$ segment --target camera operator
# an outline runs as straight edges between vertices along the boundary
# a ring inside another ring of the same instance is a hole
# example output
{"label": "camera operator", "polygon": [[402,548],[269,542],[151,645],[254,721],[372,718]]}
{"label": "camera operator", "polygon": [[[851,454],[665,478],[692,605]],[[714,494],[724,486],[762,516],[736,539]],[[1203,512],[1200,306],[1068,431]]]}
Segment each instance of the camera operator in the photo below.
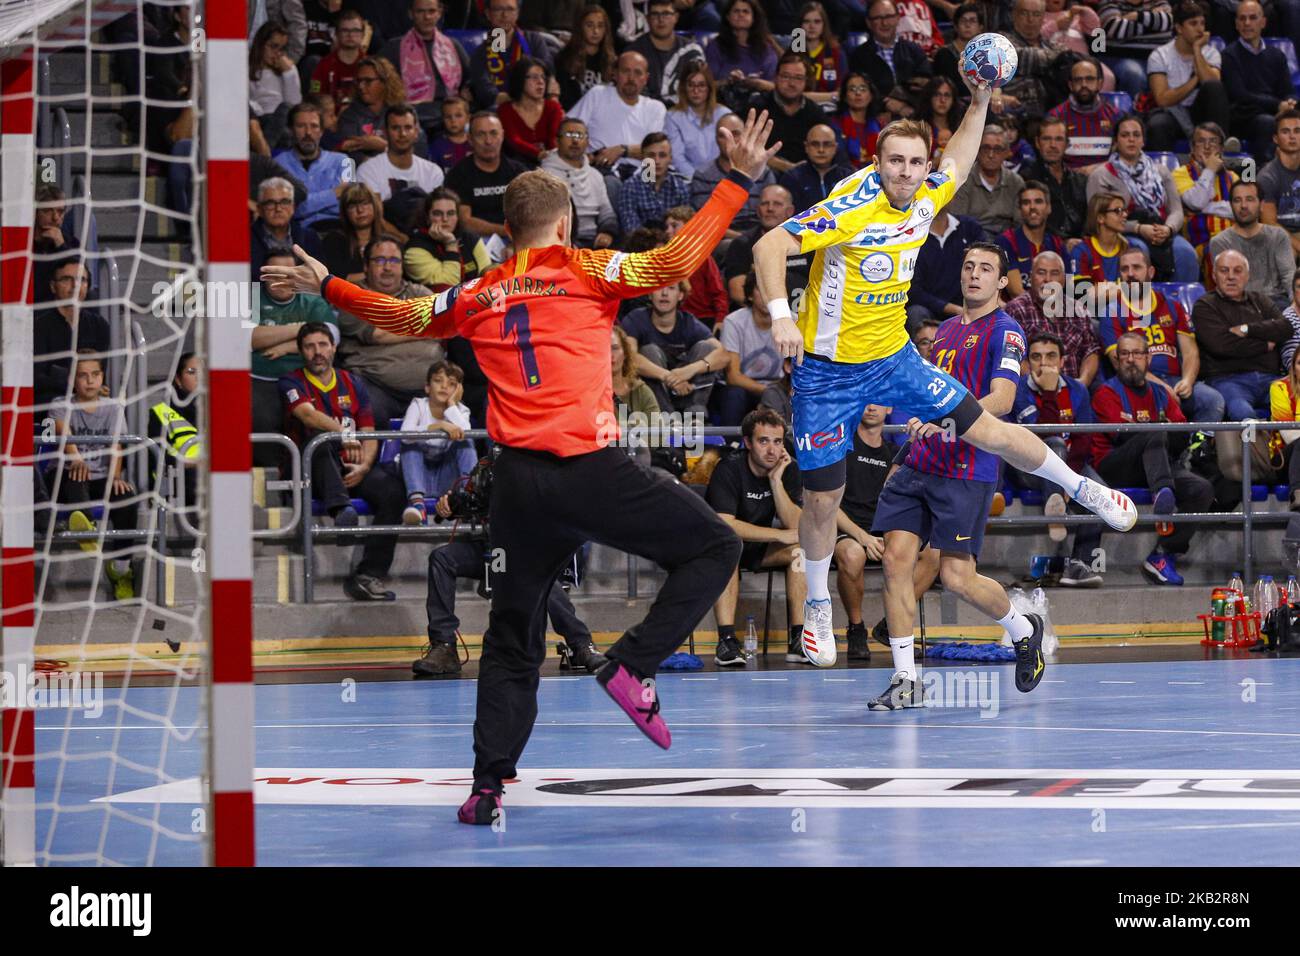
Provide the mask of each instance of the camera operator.
{"label": "camera operator", "polygon": [[[456,645],[459,621],[454,614],[457,578],[485,581],[495,557],[490,551],[488,542],[481,538],[455,539],[432,551],[429,558],[427,608],[429,646],[423,657],[413,662],[412,671],[419,676],[446,676],[459,674],[461,668]],[[547,600],[547,611],[553,628],[565,641],[571,666],[595,673],[607,659],[595,649],[590,630],[578,617],[568,595],[557,582],[552,582]],[[436,503],[435,513],[440,520],[455,519],[486,522],[491,469],[490,459],[483,459],[475,470],[468,484],[445,493]]]}

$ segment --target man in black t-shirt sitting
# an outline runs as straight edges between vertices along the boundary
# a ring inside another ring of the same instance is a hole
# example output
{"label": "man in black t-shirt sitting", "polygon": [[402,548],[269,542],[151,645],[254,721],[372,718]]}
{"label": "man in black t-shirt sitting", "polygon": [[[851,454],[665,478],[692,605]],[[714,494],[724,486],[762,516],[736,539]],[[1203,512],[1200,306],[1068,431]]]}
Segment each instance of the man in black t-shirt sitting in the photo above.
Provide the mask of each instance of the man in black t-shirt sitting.
{"label": "man in black t-shirt sitting", "polygon": [[[495,236],[508,245],[510,238],[505,228],[504,193],[510,182],[526,171],[525,167],[502,153],[504,142],[504,131],[499,119],[492,112],[478,112],[470,120],[471,154],[459,162],[447,175],[444,185],[460,196],[459,225],[488,241],[489,237]],[[502,261],[503,256],[497,255],[493,261]]]}
{"label": "man in black t-shirt sitting", "polygon": [[[867,561],[877,564],[882,563],[883,539],[869,533],[881,491],[891,471],[898,447],[883,435],[882,430],[892,410],[887,407],[867,405],[854,435],[852,451],[846,458],[847,473],[845,490],[838,519],[838,535],[834,554],[839,594],[849,617],[847,635],[849,660],[870,660],[870,652],[861,611],[864,592],[863,570]],[[918,599],[933,585],[939,570],[939,553],[928,547],[919,555],[914,575],[914,585]],[[881,632],[883,620],[872,633]],[[888,647],[887,638],[876,638]]]}
{"label": "man in black t-shirt sitting", "polygon": [[802,555],[798,542],[798,523],[801,512],[802,491],[798,468],[785,448],[786,425],[773,410],[761,408],[749,413],[742,422],[745,450],[720,463],[712,473],[705,499],[744,542],[738,567],[714,607],[719,639],[715,659],[719,666],[744,666],[746,662],[735,634],[735,616],[739,595],[739,574],[741,570],[756,572],[773,568],[785,568],[789,644],[786,661],[806,662],[801,646],[805,589]]}

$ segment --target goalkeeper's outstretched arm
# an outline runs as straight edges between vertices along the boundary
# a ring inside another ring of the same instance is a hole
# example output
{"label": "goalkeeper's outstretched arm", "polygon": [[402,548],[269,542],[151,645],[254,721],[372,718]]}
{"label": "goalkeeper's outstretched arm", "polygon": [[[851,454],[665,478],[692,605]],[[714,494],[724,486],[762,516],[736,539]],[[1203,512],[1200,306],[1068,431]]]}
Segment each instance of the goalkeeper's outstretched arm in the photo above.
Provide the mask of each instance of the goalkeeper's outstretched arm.
{"label": "goalkeeper's outstretched arm", "polygon": [[971,102],[962,121],[944,149],[939,171],[950,175],[956,188],[960,188],[966,180],[975,161],[983,135],[988,107],[991,97],[991,88],[975,86],[963,75],[966,84],[971,93]]}

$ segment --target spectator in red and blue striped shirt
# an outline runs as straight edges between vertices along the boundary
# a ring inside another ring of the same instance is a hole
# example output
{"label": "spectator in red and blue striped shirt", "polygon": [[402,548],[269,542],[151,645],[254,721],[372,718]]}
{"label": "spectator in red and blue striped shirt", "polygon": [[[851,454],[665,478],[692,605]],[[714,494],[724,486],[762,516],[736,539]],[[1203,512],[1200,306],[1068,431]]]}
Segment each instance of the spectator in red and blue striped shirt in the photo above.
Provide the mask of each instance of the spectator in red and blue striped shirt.
{"label": "spectator in red and blue striped shirt", "polygon": [[1069,78],[1070,95],[1067,99],[1050,110],[1048,116],[1060,118],[1066,123],[1069,139],[1065,157],[1066,166],[1085,175],[1107,160],[1110,153],[1115,125],[1120,116],[1120,111],[1100,97],[1103,76],[1100,64],[1093,59],[1081,59],[1071,66]]}
{"label": "spectator in red and blue striped shirt", "polygon": [[1007,297],[1011,299],[1021,295],[1025,288],[1024,281],[1030,271],[1033,261],[1039,253],[1046,251],[1054,252],[1063,259],[1068,255],[1065,240],[1047,230],[1047,221],[1051,214],[1050,190],[1044,184],[1036,181],[1029,181],[1019,190],[1018,199],[1021,225],[1004,230],[997,239],[997,243],[1007,255],[1010,267],[1008,274]]}

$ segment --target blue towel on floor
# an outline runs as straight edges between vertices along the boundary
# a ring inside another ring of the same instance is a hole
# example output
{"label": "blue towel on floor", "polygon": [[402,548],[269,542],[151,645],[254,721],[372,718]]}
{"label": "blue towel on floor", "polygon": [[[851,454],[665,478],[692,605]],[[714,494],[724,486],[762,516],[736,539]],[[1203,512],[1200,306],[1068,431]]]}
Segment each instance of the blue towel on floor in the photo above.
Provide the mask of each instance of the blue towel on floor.
{"label": "blue towel on floor", "polygon": [[927,645],[925,657],[943,659],[997,662],[1015,660],[1014,649],[994,643],[973,644],[966,642],[941,641]]}
{"label": "blue towel on floor", "polygon": [[685,652],[678,652],[667,658],[660,666],[660,670],[672,670],[691,671],[703,669],[703,661],[698,656]]}

